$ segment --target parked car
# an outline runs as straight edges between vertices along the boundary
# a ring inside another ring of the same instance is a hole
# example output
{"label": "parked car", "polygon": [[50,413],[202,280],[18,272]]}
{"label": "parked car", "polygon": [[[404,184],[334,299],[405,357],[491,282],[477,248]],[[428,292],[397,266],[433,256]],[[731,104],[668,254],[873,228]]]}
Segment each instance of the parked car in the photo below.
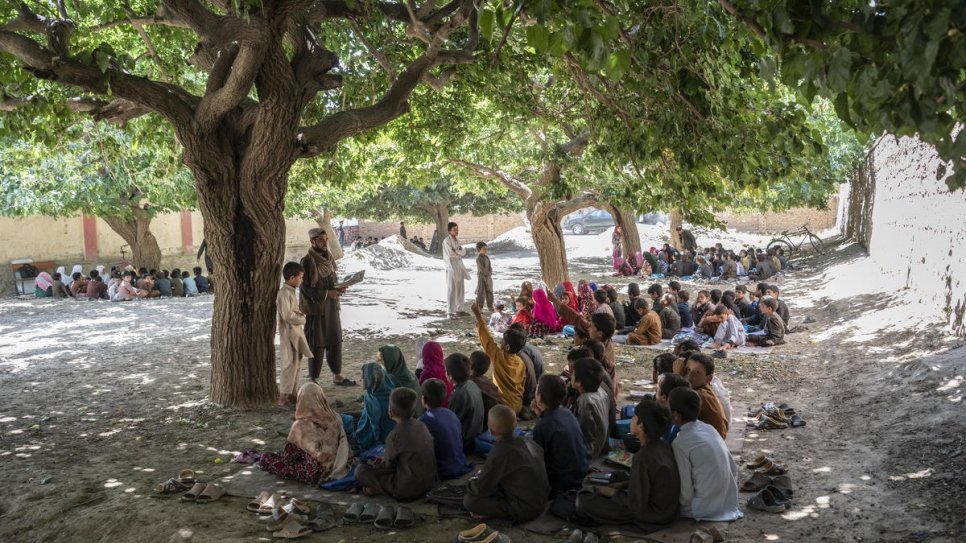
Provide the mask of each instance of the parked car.
{"label": "parked car", "polygon": [[661,223],[665,223],[669,222],[669,217],[666,213],[660,212],[653,212],[645,214],[638,215],[636,222],[641,224],[654,225]]}
{"label": "parked car", "polygon": [[595,209],[595,210],[585,213],[579,215],[575,214],[570,216],[565,219],[562,225],[563,230],[571,232],[576,235],[580,235],[593,232],[600,232],[614,226],[613,218],[609,212]]}

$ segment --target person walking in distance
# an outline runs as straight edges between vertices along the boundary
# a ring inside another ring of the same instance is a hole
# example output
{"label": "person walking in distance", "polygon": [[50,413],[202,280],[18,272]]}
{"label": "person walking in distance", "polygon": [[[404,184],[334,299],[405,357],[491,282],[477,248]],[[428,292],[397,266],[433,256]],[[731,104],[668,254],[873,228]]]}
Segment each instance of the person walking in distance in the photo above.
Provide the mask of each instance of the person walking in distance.
{"label": "person walking in distance", "polygon": [[470,278],[462,260],[466,252],[458,240],[459,228],[456,222],[449,222],[447,226],[448,234],[443,241],[442,245],[444,262],[446,267],[448,314],[451,319],[466,315],[465,304],[464,281]]}
{"label": "person walking in distance", "polygon": [[321,228],[313,228],[309,232],[311,246],[307,254],[300,262],[305,272],[300,291],[300,308],[306,319],[304,331],[313,356],[308,360],[310,380],[316,383],[321,371],[323,357],[333,375],[333,383],[342,386],[355,386],[356,383],[342,376],[342,331],[340,313],[340,299],[346,288],[337,289],[337,271],[335,261],[328,249],[326,232]]}

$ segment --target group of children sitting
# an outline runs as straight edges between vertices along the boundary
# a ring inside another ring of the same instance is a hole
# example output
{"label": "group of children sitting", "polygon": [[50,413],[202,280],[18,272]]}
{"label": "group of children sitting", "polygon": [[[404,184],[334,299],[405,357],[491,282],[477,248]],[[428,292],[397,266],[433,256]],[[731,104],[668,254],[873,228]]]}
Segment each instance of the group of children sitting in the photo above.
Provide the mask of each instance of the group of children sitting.
{"label": "group of children sitting", "polygon": [[93,300],[128,301],[138,299],[172,297],[190,297],[213,292],[213,286],[209,277],[203,276],[201,267],[195,267],[193,271],[194,275],[176,268],[171,271],[141,268],[136,272],[132,266],[127,266],[123,270],[113,267],[105,280],[104,266],[98,266],[85,276],[80,265],[75,265],[71,274],[67,274],[64,267],[60,267],[55,273],[40,272],[35,279],[35,296],[39,298],[67,298]]}
{"label": "group of children sitting", "polygon": [[680,251],[668,244],[659,249],[652,247],[646,252],[638,252],[625,258],[615,257],[614,264],[615,276],[635,276],[646,278],[654,274],[695,279],[733,281],[745,276],[757,280],[766,280],[788,268],[788,261],[781,246],[766,250],[749,247],[736,253],[732,250],[724,249],[720,242],[713,247],[709,247],[700,252],[690,249]]}

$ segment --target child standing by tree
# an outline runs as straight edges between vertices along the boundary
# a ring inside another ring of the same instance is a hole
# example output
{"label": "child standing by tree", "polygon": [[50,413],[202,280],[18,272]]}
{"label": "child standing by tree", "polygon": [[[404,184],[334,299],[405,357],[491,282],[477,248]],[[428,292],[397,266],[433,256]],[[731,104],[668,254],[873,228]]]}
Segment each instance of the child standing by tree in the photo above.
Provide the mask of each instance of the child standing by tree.
{"label": "child standing by tree", "polygon": [[476,304],[482,307],[485,303],[489,312],[492,313],[494,307],[493,294],[492,271],[490,260],[488,256],[488,247],[486,243],[481,241],[475,245],[478,251],[477,262],[477,266],[478,282],[476,292]]}
{"label": "child standing by tree", "polygon": [[284,282],[277,295],[277,314],[280,343],[279,380],[279,406],[295,402],[302,356],[311,356],[311,350],[305,338],[303,330],[306,317],[299,310],[296,291],[301,285],[304,273],[301,264],[294,262],[289,262],[284,265],[282,272]]}

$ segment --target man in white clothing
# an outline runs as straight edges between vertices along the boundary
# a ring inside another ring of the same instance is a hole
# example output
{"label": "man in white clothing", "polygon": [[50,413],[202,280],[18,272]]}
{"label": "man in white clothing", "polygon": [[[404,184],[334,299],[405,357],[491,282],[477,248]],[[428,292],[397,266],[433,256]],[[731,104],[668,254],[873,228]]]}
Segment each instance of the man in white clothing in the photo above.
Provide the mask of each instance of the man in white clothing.
{"label": "man in white clothing", "polygon": [[689,388],[679,387],[670,391],[668,398],[673,422],[680,426],[679,433],[672,443],[672,447],[681,478],[681,516],[701,521],[733,521],[743,517],[738,505],[737,467],[723,439],[714,427],[696,419],[700,410],[701,400],[695,391]]}
{"label": "man in white clothing", "polygon": [[446,267],[448,310],[448,315],[452,319],[467,315],[465,311],[465,304],[464,281],[470,278],[462,260],[466,252],[458,240],[459,226],[454,222],[449,222],[447,226],[449,235],[444,240],[442,245],[444,262]]}

